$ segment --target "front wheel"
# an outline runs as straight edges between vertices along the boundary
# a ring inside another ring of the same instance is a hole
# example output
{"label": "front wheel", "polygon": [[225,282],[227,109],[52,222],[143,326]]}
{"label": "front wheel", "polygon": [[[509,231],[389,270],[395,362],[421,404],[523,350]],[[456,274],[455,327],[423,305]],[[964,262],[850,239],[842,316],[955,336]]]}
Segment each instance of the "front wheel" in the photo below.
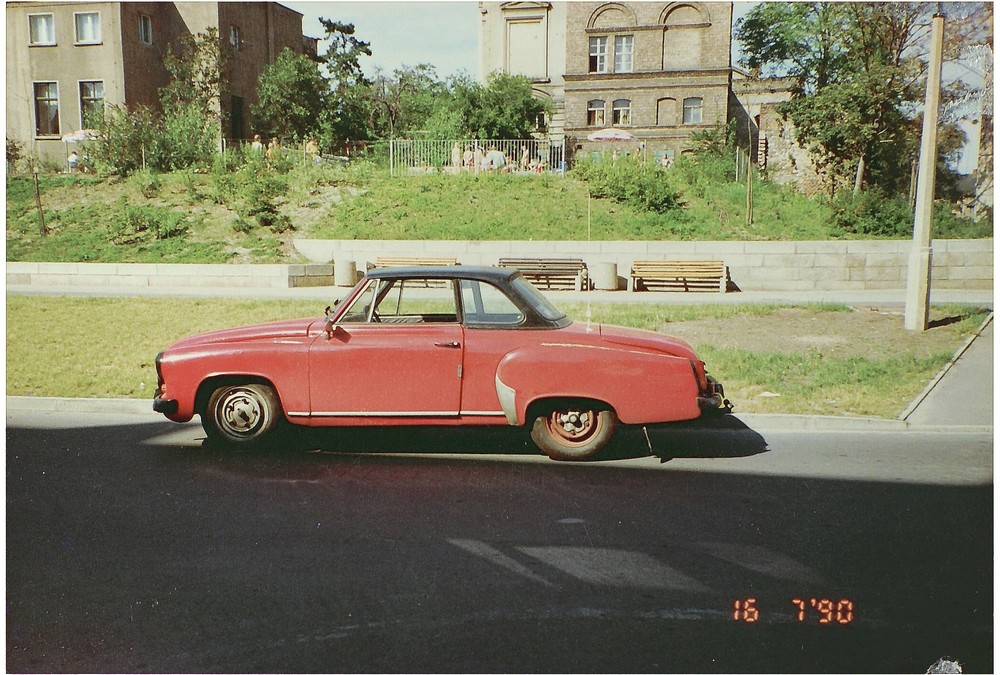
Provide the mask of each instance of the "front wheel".
{"label": "front wheel", "polygon": [[258,442],[273,429],[281,417],[281,408],[279,399],[271,387],[263,384],[239,384],[222,386],[213,392],[202,415],[202,424],[210,441],[218,440],[233,444],[253,444]]}
{"label": "front wheel", "polygon": [[552,459],[568,461],[577,461],[591,458],[607,445],[614,433],[616,425],[616,418],[612,410],[594,408],[592,403],[565,403],[536,418],[531,429],[531,436],[536,445]]}

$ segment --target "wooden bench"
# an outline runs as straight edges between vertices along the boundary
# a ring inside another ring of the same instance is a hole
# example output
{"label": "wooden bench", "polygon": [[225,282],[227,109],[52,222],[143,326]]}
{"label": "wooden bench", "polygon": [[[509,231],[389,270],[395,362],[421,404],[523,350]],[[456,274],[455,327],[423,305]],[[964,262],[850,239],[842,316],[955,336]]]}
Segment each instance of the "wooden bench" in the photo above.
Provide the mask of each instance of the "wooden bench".
{"label": "wooden bench", "polygon": [[728,270],[723,261],[705,261],[672,260],[668,261],[635,261],[632,266],[628,284],[629,291],[646,290],[716,292],[726,293],[729,277]]}
{"label": "wooden bench", "polygon": [[456,258],[438,257],[378,257],[374,264],[369,263],[366,269],[402,267],[441,266],[454,266],[458,264]]}
{"label": "wooden bench", "polygon": [[[456,258],[438,257],[377,257],[375,264],[367,263],[367,270],[373,269],[403,267],[457,266],[458,263]],[[447,285],[447,282],[443,280],[426,280],[423,287],[442,287]]]}
{"label": "wooden bench", "polygon": [[522,272],[523,276],[539,288],[543,290],[589,290],[588,268],[582,259],[524,258],[501,258],[498,263],[500,267],[516,268]]}

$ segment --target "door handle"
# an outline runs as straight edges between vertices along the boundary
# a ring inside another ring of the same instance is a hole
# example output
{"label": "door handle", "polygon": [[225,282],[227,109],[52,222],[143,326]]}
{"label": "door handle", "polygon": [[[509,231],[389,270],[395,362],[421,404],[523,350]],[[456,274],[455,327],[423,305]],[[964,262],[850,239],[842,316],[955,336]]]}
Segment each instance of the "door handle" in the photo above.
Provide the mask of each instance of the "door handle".
{"label": "door handle", "polygon": [[451,348],[460,348],[460,343],[456,341],[449,341],[447,342],[436,342],[434,343],[436,347]]}

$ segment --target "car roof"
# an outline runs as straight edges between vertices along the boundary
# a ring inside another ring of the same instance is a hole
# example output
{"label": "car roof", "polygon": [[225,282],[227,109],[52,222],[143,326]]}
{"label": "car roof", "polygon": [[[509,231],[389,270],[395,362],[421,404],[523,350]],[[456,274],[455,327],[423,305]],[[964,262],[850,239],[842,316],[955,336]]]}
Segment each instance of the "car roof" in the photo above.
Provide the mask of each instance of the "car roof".
{"label": "car roof", "polygon": [[367,271],[366,278],[425,278],[448,279],[472,279],[498,283],[506,282],[520,272],[515,268],[508,268],[477,266],[448,265],[450,266],[422,266],[378,268]]}

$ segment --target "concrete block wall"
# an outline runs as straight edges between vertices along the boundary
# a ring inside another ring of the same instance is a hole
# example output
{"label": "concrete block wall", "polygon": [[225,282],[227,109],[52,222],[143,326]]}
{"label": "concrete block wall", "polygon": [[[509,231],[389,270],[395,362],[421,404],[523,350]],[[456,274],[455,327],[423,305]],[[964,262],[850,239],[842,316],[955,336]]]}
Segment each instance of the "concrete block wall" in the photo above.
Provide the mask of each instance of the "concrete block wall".
{"label": "concrete block wall", "polygon": [[[465,265],[496,265],[500,257],[554,257],[581,258],[590,265],[601,263],[615,263],[620,277],[626,277],[635,260],[721,260],[729,266],[732,282],[742,290],[778,291],[839,290],[884,290],[905,288],[909,252],[912,244],[910,240],[770,242],[738,241],[729,242],[525,241],[404,241],[296,240],[295,245],[300,253],[315,262],[353,261],[360,271],[381,256],[453,256]],[[932,245],[932,278],[935,288],[988,290],[993,288],[993,239],[979,240],[935,240]]]}
{"label": "concrete block wall", "polygon": [[117,288],[152,288],[168,290],[172,288],[287,288],[289,284],[289,265],[222,265],[200,264],[128,264],[7,262],[6,280],[7,286],[83,286]]}
{"label": "concrete block wall", "polygon": [[[381,256],[453,256],[463,265],[496,265],[501,257],[546,257],[581,258],[592,268],[603,263],[616,265],[622,288],[635,260],[722,260],[729,267],[732,284],[743,291],[797,291],[892,290],[905,288],[911,241],[713,242],[626,242],[622,241],[570,242],[540,241],[411,241],[295,240],[295,247],[314,264],[296,265],[105,264],[93,263],[7,263],[7,286],[83,286],[117,288],[284,288],[333,284],[337,262],[352,264],[360,271]],[[935,240],[932,244],[932,282],[935,289],[964,290],[993,290],[993,239],[979,240]]]}

